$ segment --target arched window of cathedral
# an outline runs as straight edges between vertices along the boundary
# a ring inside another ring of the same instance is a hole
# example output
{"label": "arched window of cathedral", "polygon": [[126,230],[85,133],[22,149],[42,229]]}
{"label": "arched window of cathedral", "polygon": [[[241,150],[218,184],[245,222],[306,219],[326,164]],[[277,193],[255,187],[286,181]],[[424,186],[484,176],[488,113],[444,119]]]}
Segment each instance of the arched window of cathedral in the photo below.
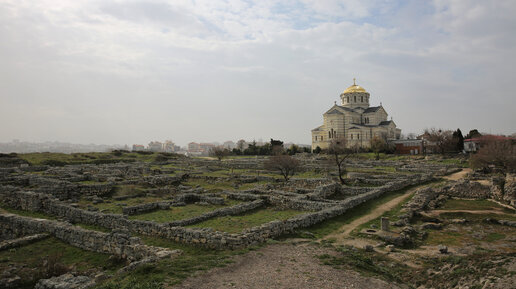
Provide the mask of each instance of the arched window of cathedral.
{"label": "arched window of cathedral", "polygon": [[361,96],[361,102],[363,102],[363,96]]}
{"label": "arched window of cathedral", "polygon": [[353,134],[351,132],[350,137],[351,141],[353,138]]}
{"label": "arched window of cathedral", "polygon": [[348,104],[350,100],[349,99],[349,95],[347,98],[347,102]]}
{"label": "arched window of cathedral", "polygon": [[354,98],[354,102],[358,101],[357,100],[355,95]]}
{"label": "arched window of cathedral", "polygon": [[331,132],[329,130],[328,135],[330,139],[331,137]]}

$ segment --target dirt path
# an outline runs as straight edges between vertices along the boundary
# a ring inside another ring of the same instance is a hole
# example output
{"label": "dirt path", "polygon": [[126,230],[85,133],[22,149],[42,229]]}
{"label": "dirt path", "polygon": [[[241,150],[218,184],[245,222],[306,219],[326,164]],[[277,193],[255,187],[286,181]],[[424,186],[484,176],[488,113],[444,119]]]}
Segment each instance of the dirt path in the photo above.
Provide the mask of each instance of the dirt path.
{"label": "dirt path", "polygon": [[350,270],[337,269],[327,265],[323,265],[317,256],[324,254],[335,255],[334,249],[307,244],[300,245],[282,244],[274,244],[235,258],[234,263],[222,268],[216,268],[185,280],[182,284],[172,287],[178,289],[245,288],[253,289],[264,288],[274,289],[287,288],[297,289],[322,288],[356,288],[361,289],[378,288],[395,289],[399,286],[376,278],[362,276],[358,273]]}
{"label": "dirt path", "polygon": [[460,171],[456,173],[452,174],[448,176],[442,177],[447,180],[454,181],[464,178],[468,173],[472,172],[473,171],[469,168],[465,168]]}
{"label": "dirt path", "polygon": [[[338,269],[323,264],[316,256],[324,254],[336,254],[333,249],[304,243],[306,244],[280,244],[270,245],[234,258],[234,263],[222,268],[216,268],[191,277],[173,288],[180,289],[197,288],[201,289],[206,288],[269,288],[273,289],[286,288],[369,288],[400,288],[395,284],[391,284],[375,278],[362,276],[358,273],[353,271]],[[361,240],[349,237],[349,233],[355,228],[362,224],[380,216],[408,198],[415,190],[428,185],[422,185],[411,189],[404,194],[393,199],[377,207],[369,214],[341,227],[337,233],[325,237],[341,239],[340,244],[347,242],[356,242],[352,245],[361,246],[361,242],[373,242],[369,240]],[[449,177],[458,180],[467,173],[461,171]],[[400,255],[399,259],[410,265],[409,257]]]}
{"label": "dirt path", "polygon": [[[322,239],[327,239],[331,238],[336,239],[337,243],[343,239],[348,237],[351,232],[360,225],[375,219],[379,217],[388,211],[392,209],[405,200],[413,193],[418,189],[419,189],[428,185],[424,184],[416,187],[409,190],[404,194],[393,199],[377,207],[370,213],[355,220],[348,224],[343,225],[337,232],[329,235]],[[460,171],[444,178],[448,180],[457,180],[462,178],[472,170],[469,169],[464,169]]]}
{"label": "dirt path", "polygon": [[362,224],[370,221],[379,217],[384,213],[392,209],[396,206],[401,202],[408,198],[414,191],[421,187],[417,187],[408,191],[404,194],[393,199],[377,207],[370,213],[351,222],[351,223],[343,225],[338,231],[337,233],[331,234],[325,237],[324,239],[333,238],[345,237],[349,235],[355,228]]}

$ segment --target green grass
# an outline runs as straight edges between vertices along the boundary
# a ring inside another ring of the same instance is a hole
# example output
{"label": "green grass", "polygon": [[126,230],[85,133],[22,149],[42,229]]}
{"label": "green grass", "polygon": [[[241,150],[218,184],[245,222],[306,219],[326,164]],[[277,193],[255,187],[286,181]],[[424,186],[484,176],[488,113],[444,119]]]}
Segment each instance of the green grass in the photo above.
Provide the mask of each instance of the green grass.
{"label": "green grass", "polygon": [[233,256],[245,253],[256,248],[252,248],[237,250],[214,250],[177,243],[167,239],[143,236],[139,236],[146,245],[158,246],[173,249],[180,249],[183,253],[179,256],[169,259],[163,259],[156,263],[142,266],[131,272],[115,278],[99,286],[98,288],[108,289],[115,288],[161,288],[161,287],[144,286],[150,282],[153,282],[167,286],[171,286],[179,283],[196,272],[203,271],[216,267],[223,267],[232,262],[230,258]]}
{"label": "green grass", "polygon": [[218,192],[226,190],[235,190],[234,186],[235,186],[234,182],[230,181],[216,182],[211,183],[204,180],[198,179],[192,179],[182,184],[189,186],[195,187],[199,185],[201,187],[211,192]]}
{"label": "green grass", "polygon": [[[403,155],[389,154],[381,153],[379,154],[380,160],[400,161],[405,160],[415,159],[421,157],[420,155],[413,155],[415,156],[409,155]],[[352,157],[354,158],[375,160],[376,158],[376,154],[372,152],[368,152],[370,153],[362,153],[354,154]]]}
{"label": "green grass", "polygon": [[501,220],[505,220],[516,221],[516,215],[514,214],[495,214],[491,213],[487,214],[476,214],[464,212],[446,212],[448,213],[443,213],[439,214],[440,218],[449,219],[465,219],[469,221],[478,222],[485,220],[487,218]]}
{"label": "green grass", "polygon": [[494,242],[496,241],[505,239],[506,235],[504,234],[493,232],[494,233],[490,233],[486,236],[485,241],[490,242]]}
{"label": "green grass", "polygon": [[231,233],[239,233],[244,229],[260,225],[275,220],[284,220],[306,212],[294,210],[278,210],[274,208],[263,208],[254,210],[243,215],[219,217],[207,220],[203,222],[188,226],[189,227],[209,227],[215,230]]}
{"label": "green grass", "polygon": [[307,171],[303,172],[297,173],[292,177],[295,178],[325,178],[325,174],[317,172],[311,171]]}
{"label": "green grass", "polygon": [[111,229],[106,228],[101,226],[95,225],[86,224],[80,223],[76,223],[75,226],[81,227],[81,228],[89,230],[97,231],[107,233],[111,232]]}
{"label": "green grass", "polygon": [[180,207],[173,207],[167,210],[157,210],[147,213],[137,215],[129,216],[129,219],[141,220],[161,222],[162,223],[192,218],[214,210],[219,208],[236,205],[241,202],[234,200],[227,200],[225,205],[202,205],[192,204]]}
{"label": "green grass", "polygon": [[371,228],[371,225],[375,224],[379,227],[381,226],[380,222],[382,217],[388,217],[390,222],[394,222],[399,220],[399,216],[403,207],[403,205],[410,201],[415,193],[412,193],[411,195],[395,206],[395,207],[388,211],[384,213],[379,217],[362,224],[355,229],[355,230],[351,233],[356,234],[363,230],[367,228]]}
{"label": "green grass", "polygon": [[[514,229],[506,228],[502,228],[495,226],[475,225],[473,228],[460,226],[452,231],[446,229],[437,231],[433,230],[428,230],[428,235],[423,244],[432,245],[437,245],[441,244],[449,246],[455,246],[460,247],[467,243],[472,243],[476,245],[481,245],[481,242],[486,242],[491,244],[495,242],[504,240],[508,234],[514,234]],[[480,236],[474,234],[478,232],[484,232]]]}
{"label": "green grass", "polygon": [[247,183],[243,184],[239,186],[239,190],[246,190],[254,188],[257,186],[262,185],[268,184],[270,182],[266,181],[257,181],[259,182]]}
{"label": "green grass", "polygon": [[323,264],[333,266],[331,267],[346,269],[351,269],[359,272],[367,276],[375,276],[382,277],[390,281],[394,281],[398,282],[402,281],[402,277],[406,271],[411,270],[406,264],[397,264],[397,266],[389,266],[393,261],[383,255],[366,252],[361,249],[357,249],[350,246],[344,246],[337,248],[339,255],[333,256],[327,254],[319,255],[318,257]]}
{"label": "green grass", "polygon": [[109,255],[84,250],[69,245],[56,238],[51,237],[15,249],[0,251],[0,271],[8,270],[10,263],[19,268],[17,272],[18,276],[22,277],[23,283],[20,288],[32,288],[39,277],[49,277],[41,275],[41,267],[45,266],[43,262],[48,256],[57,263],[62,264],[80,273],[92,270],[107,270],[108,273],[113,272],[121,266],[121,264],[117,264],[109,259]]}
{"label": "green grass", "polygon": [[33,165],[42,165],[50,162],[60,163],[61,165],[68,164],[79,164],[98,163],[121,162],[132,162],[136,161],[147,162],[153,162],[158,154],[159,153],[147,154],[141,154],[134,152],[123,153],[118,156],[110,152],[73,153],[72,154],[58,153],[51,153],[46,152],[42,153],[34,153],[18,154],[19,157],[27,161]]}
{"label": "green grass", "polygon": [[136,198],[132,198],[124,200],[118,201],[113,200],[110,202],[106,202],[97,204],[93,204],[90,202],[82,198],[78,204],[80,208],[85,209],[89,205],[97,208],[105,213],[122,214],[122,208],[121,204],[125,204],[127,206],[131,206],[158,201],[162,201],[163,199],[156,197],[140,197]]}
{"label": "green grass", "polygon": [[462,232],[450,231],[430,231],[424,243],[428,245],[441,245],[439,244],[450,246],[460,246],[466,243],[471,241],[469,237]]}
{"label": "green grass", "polygon": [[10,213],[33,218],[45,219],[54,220],[56,219],[56,217],[42,213],[36,212],[27,211],[23,210],[19,210],[8,207],[2,204],[0,204],[0,208]]}
{"label": "green grass", "polygon": [[450,165],[454,165],[458,167],[465,167],[463,168],[469,167],[469,166],[468,162],[463,159],[455,158],[448,158],[446,159],[431,160],[428,162],[432,163],[445,164]]}
{"label": "green grass", "polygon": [[413,186],[400,190],[386,193],[379,197],[359,205],[347,211],[342,215],[332,218],[323,222],[307,228],[303,229],[303,231],[307,231],[315,235],[316,238],[321,238],[334,232],[344,225],[348,224],[357,219],[361,217],[370,213],[374,209],[380,205],[406,193],[410,189],[415,188]]}
{"label": "green grass", "polygon": [[454,199],[450,199],[445,202],[443,206],[438,209],[454,210],[502,210],[507,213],[514,213],[515,211],[502,206],[494,202],[487,200],[474,200]]}

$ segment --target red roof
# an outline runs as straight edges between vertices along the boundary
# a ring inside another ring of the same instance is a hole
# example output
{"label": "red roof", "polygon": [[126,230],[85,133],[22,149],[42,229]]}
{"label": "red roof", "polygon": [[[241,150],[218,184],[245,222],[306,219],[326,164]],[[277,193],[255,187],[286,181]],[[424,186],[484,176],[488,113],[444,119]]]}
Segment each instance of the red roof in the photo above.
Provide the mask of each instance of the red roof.
{"label": "red roof", "polygon": [[467,142],[473,141],[474,142],[478,142],[489,139],[502,140],[516,140],[516,138],[508,137],[497,135],[486,135],[484,136],[483,136],[476,138],[465,139],[464,141]]}

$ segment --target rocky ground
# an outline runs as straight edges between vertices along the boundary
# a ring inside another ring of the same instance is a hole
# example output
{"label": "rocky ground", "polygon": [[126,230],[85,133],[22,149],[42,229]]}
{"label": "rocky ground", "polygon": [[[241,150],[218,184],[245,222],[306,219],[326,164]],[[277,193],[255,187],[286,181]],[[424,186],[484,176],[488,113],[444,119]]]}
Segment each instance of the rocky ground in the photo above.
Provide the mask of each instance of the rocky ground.
{"label": "rocky ground", "polygon": [[255,288],[290,288],[294,289],[311,288],[401,288],[396,284],[387,282],[376,278],[363,276],[354,271],[338,269],[323,264],[317,256],[325,254],[337,254],[333,249],[315,245],[305,244],[296,245],[290,244],[274,244],[236,258],[234,263],[223,268],[217,268],[186,280],[180,285],[172,287],[177,289],[228,288],[244,288],[248,289]]}

